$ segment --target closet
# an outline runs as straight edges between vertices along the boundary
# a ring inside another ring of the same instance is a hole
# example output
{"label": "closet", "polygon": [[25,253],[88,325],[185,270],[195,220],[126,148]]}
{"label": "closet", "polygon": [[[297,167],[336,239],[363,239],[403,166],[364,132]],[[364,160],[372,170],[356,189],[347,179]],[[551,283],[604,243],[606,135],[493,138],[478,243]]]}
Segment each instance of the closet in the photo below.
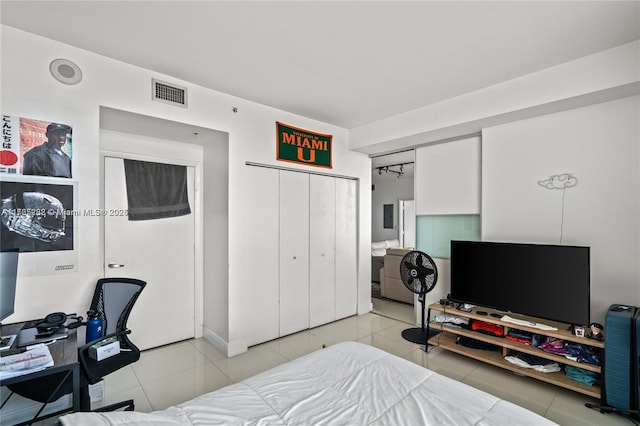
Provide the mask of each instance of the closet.
{"label": "closet", "polygon": [[249,177],[255,182],[248,196],[255,209],[248,213],[247,228],[256,253],[268,253],[259,264],[259,279],[250,281],[249,285],[255,288],[256,296],[247,301],[247,307],[258,323],[246,329],[246,339],[249,346],[357,314],[357,234],[356,219],[357,209],[356,190],[357,182],[351,179],[259,166],[248,166]]}

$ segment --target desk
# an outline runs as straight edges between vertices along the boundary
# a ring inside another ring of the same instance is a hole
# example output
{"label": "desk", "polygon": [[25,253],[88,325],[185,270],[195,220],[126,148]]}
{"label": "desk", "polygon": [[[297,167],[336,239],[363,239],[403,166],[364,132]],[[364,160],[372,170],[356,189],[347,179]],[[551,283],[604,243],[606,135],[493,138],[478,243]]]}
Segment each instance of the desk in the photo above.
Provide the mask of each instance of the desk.
{"label": "desk", "polygon": [[[77,351],[77,342],[76,329],[69,330],[67,339],[59,340],[48,346],[54,362],[54,366],[32,373],[0,380],[0,386],[4,386],[21,382],[58,373],[66,373],[64,377],[64,381],[71,380],[72,385],[73,411],[79,411],[80,407],[80,370]],[[2,325],[2,330],[4,335],[14,334],[18,334],[25,324],[25,322],[12,324]],[[12,349],[17,348],[17,339],[13,344]]]}

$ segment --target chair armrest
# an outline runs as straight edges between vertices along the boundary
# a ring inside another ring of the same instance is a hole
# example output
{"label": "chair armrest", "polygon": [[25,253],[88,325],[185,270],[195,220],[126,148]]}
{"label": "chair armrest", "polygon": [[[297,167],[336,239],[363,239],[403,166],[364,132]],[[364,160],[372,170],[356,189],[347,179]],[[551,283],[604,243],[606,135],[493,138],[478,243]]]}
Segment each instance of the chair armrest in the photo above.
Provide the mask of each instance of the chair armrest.
{"label": "chair armrest", "polygon": [[112,333],[101,337],[92,341],[89,342],[82,346],[78,348],[79,352],[81,350],[88,349],[88,347],[93,345],[101,341],[114,337],[129,334],[131,333],[131,330],[127,329],[121,331]]}
{"label": "chair armrest", "polygon": [[[126,337],[132,330],[126,329],[121,331],[109,334],[86,344],[78,348],[78,359],[84,374],[90,384],[98,383],[105,375],[139,359],[140,350]],[[118,341],[120,342],[121,352],[113,356],[100,361],[95,360],[89,357],[89,348],[97,343],[113,337],[118,337]]]}

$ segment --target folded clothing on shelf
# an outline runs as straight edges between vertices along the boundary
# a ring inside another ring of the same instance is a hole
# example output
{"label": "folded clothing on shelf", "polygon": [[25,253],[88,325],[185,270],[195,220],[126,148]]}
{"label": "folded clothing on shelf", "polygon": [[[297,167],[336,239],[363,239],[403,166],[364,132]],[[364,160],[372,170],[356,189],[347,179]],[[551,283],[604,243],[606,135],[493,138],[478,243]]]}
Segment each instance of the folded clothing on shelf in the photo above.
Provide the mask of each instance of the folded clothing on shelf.
{"label": "folded clothing on shelf", "polygon": [[499,336],[504,336],[504,331],[503,327],[498,325],[485,322],[484,321],[474,320],[471,325],[472,330],[492,335]]}
{"label": "folded clothing on shelf", "polygon": [[558,355],[580,362],[601,366],[601,352],[590,346],[579,343],[548,337],[538,347],[544,351]]}
{"label": "folded clothing on shelf", "polygon": [[461,335],[456,338],[456,343],[461,345],[467,347],[475,349],[489,350],[494,351],[500,349],[498,346],[485,342],[481,341]]}
{"label": "folded clothing on shelf", "polygon": [[521,352],[518,352],[516,356],[519,359],[533,366],[538,365],[546,365],[554,363],[554,361],[545,358],[530,354]]}
{"label": "folded clothing on shelf", "polygon": [[567,365],[565,368],[566,376],[572,379],[586,384],[592,386],[599,383],[599,375],[595,372],[583,369],[578,367]]}
{"label": "folded clothing on shelf", "polygon": [[539,348],[547,352],[559,355],[564,355],[570,353],[564,346],[565,341],[563,340],[551,337],[547,337],[545,341],[539,345]]}
{"label": "folded clothing on shelf", "polygon": [[432,321],[440,323],[450,324],[463,325],[468,325],[470,320],[467,318],[461,317],[454,315],[440,312],[433,316],[432,317]]}
{"label": "folded clothing on shelf", "polygon": [[517,353],[517,356],[506,356],[505,360],[515,365],[525,368],[529,368],[539,372],[546,373],[557,372],[561,371],[559,364],[550,360],[523,353]]}
{"label": "folded clothing on shelf", "polygon": [[531,343],[531,341],[523,338],[517,337],[510,335],[508,335],[504,337],[506,338],[506,339],[518,342],[526,345],[530,345]]}
{"label": "folded clothing on shelf", "polygon": [[565,342],[564,347],[568,352],[568,353],[564,355],[568,358],[574,358],[576,361],[590,364],[600,366],[601,364],[601,352],[590,346],[579,343],[573,342]]}
{"label": "folded clothing on shelf", "polygon": [[508,333],[508,335],[514,337],[527,340],[531,342],[533,335],[533,333],[516,329],[510,329]]}

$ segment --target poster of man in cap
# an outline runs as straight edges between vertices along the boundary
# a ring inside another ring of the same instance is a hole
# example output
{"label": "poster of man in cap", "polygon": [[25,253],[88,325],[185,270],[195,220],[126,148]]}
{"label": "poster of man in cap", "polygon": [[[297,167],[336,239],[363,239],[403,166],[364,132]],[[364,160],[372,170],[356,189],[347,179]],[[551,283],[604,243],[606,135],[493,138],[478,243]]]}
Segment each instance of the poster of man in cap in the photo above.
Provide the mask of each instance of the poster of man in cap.
{"label": "poster of man in cap", "polygon": [[0,151],[0,174],[17,174],[68,178],[72,178],[72,127],[67,124],[3,115],[2,120],[2,147]]}

